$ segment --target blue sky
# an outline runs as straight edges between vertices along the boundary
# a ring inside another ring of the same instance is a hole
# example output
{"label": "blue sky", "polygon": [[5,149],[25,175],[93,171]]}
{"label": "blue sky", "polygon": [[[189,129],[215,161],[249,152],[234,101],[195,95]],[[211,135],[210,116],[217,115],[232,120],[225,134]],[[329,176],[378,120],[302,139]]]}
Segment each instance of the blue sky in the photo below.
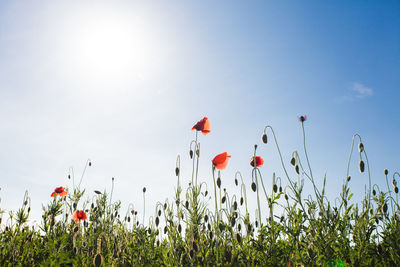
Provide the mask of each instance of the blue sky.
{"label": "blue sky", "polygon": [[[400,167],[398,134],[400,130],[400,112],[398,107],[400,76],[400,1],[250,1],[245,2],[215,1],[188,2],[162,1],[101,1],[83,3],[79,1],[42,1],[38,3],[27,1],[1,1],[0,8],[0,166],[2,171],[0,208],[7,211],[18,209],[26,189],[32,199],[33,217],[38,220],[42,203],[50,201],[49,195],[56,186],[72,186],[66,177],[72,165],[78,178],[88,157],[94,162],[86,174],[82,184],[90,194],[96,189],[110,191],[111,177],[115,177],[114,198],[122,200],[125,209],[131,201],[140,212],[142,205],[142,186],[148,187],[147,208],[152,211],[156,201],[172,197],[176,180],[174,174],[176,155],[181,154],[183,178],[189,181],[190,163],[188,156],[189,143],[195,135],[190,128],[205,115],[211,120],[211,133],[201,140],[200,180],[211,182],[210,162],[214,155],[226,151],[232,155],[228,168],[223,171],[223,181],[228,189],[233,187],[234,173],[239,170],[250,186],[251,169],[248,163],[256,143],[260,145],[259,153],[266,160],[262,170],[266,184],[270,184],[272,172],[283,175],[274,146],[261,144],[261,134],[266,124],[274,126],[286,163],[294,150],[302,151],[301,127],[296,117],[306,114],[309,119],[305,122],[310,160],[319,186],[326,171],[329,198],[333,199],[338,195],[345,173],[352,135],[357,132],[362,136],[369,157],[374,184],[385,186],[383,169],[388,168],[391,174]],[[352,190],[361,197],[367,177],[358,173],[356,158],[352,163]]]}

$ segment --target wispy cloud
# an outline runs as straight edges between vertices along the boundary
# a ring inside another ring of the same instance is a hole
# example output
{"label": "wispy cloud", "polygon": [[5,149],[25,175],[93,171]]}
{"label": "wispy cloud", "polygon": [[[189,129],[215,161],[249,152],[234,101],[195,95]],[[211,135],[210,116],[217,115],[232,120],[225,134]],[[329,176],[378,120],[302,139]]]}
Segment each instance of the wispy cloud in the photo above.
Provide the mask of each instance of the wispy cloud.
{"label": "wispy cloud", "polygon": [[365,86],[365,85],[362,84],[357,82],[353,82],[351,90],[355,92],[356,92],[355,98],[364,98],[372,96],[374,93],[373,89]]}

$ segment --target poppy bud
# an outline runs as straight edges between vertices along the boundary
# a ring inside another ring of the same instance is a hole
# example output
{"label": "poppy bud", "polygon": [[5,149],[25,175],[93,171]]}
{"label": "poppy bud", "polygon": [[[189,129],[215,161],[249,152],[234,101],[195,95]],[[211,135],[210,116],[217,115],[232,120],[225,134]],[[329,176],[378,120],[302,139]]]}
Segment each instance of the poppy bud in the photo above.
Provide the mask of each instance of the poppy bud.
{"label": "poppy bud", "polygon": [[304,115],[305,116],[300,116],[299,119],[302,124],[306,119],[306,116]]}
{"label": "poppy bud", "polygon": [[397,183],[395,179],[393,178],[392,180],[392,184],[394,187],[397,186]]}
{"label": "poppy bud", "polygon": [[398,187],[396,186],[394,189],[395,193],[397,194],[399,191]]}
{"label": "poppy bud", "polygon": [[[30,213],[31,207],[28,207],[28,208],[27,212]],[[0,223],[1,223],[1,222],[0,221]]]}
{"label": "poppy bud", "polygon": [[221,181],[220,177],[218,177],[217,181],[217,185],[219,189],[221,186]]}
{"label": "poppy bud", "polygon": [[281,224],[284,220],[284,218],[283,214],[280,218],[280,219]]}
{"label": "poppy bud", "polygon": [[240,204],[242,207],[244,200],[244,198],[242,196],[240,199]]}
{"label": "poppy bud", "polygon": [[209,237],[212,241],[213,237],[213,232],[210,231],[209,233]]}
{"label": "poppy bud", "polygon": [[158,216],[161,216],[161,210],[158,211]]}
{"label": "poppy bud", "polygon": [[255,224],[255,226],[258,227],[258,221],[256,219]]}
{"label": "poppy bud", "polygon": [[68,179],[72,178],[70,177],[72,176],[68,175]]}
{"label": "poppy bud", "polygon": [[283,190],[281,186],[279,186],[279,191],[281,194]]}
{"label": "poppy bud", "polygon": [[155,223],[158,228],[159,222],[159,217],[157,216],[155,220]]}
{"label": "poppy bud", "polygon": [[236,201],[234,201],[233,205],[233,209],[236,210],[237,210],[237,208],[238,206]]}
{"label": "poppy bud", "polygon": [[254,192],[256,192],[256,186],[255,182],[252,182],[251,187]]}
{"label": "poppy bud", "polygon": [[189,153],[191,160],[193,157],[193,150],[190,150]]}
{"label": "poppy bud", "polygon": [[97,194],[103,194],[99,191],[97,190],[93,191]]}
{"label": "poppy bud", "polygon": [[168,230],[167,226],[165,226],[164,229],[164,234],[166,234]]}
{"label": "poppy bud", "polygon": [[285,199],[288,200],[288,196],[289,195],[285,194]]}
{"label": "poppy bud", "polygon": [[296,173],[299,174],[300,173],[299,170],[299,166],[297,165],[296,164],[295,169]]}
{"label": "poppy bud", "polygon": [[167,203],[164,203],[164,207],[163,205],[164,210],[167,209]]}
{"label": "poppy bud", "polygon": [[199,149],[196,149],[196,154],[199,158],[200,150]]}
{"label": "poppy bud", "polygon": [[127,219],[128,223],[129,223],[131,219],[129,215]]}
{"label": "poppy bud", "polygon": [[88,166],[90,167],[92,165],[91,161],[89,161]]}
{"label": "poppy bud", "polygon": [[222,232],[224,230],[224,226],[221,222],[219,225],[219,230]]}
{"label": "poppy bud", "polygon": [[137,227],[139,224],[138,220],[136,223]]}
{"label": "poppy bud", "polygon": [[348,176],[347,178],[347,182],[349,182],[351,180],[351,176]]}
{"label": "poppy bud", "polygon": [[79,228],[77,225],[75,228],[74,226],[73,232],[77,232]]}
{"label": "poppy bud", "polygon": [[222,200],[222,204],[224,204],[226,200],[226,198],[227,197],[223,196],[221,202]]}
{"label": "poppy bud", "polygon": [[382,206],[382,212],[385,213],[387,212],[388,207],[387,203],[383,203],[385,204]]}
{"label": "poppy bud", "polygon": [[290,162],[294,167],[296,162],[296,161],[294,157],[292,157]]}
{"label": "poppy bud", "polygon": [[360,153],[364,151],[364,146],[362,142],[360,142],[358,148],[358,149]]}
{"label": "poppy bud", "polygon": [[386,168],[384,171],[385,176],[386,175],[388,175],[388,170]]}
{"label": "poppy bud", "polygon": [[185,205],[186,209],[190,208],[189,207],[189,202],[187,201],[186,200]]}
{"label": "poppy bud", "polygon": [[234,227],[236,222],[236,219],[235,218],[231,218],[231,226]]}
{"label": "poppy bud", "polygon": [[235,185],[238,186],[238,181],[236,177],[235,180]]}
{"label": "poppy bud", "polygon": [[25,200],[24,203],[25,207],[28,203],[28,200]]}
{"label": "poppy bud", "polygon": [[241,224],[238,224],[238,231],[241,232],[241,228],[242,228]]}
{"label": "poppy bud", "polygon": [[374,188],[372,191],[373,196],[377,195],[376,194],[376,190]]}
{"label": "poppy bud", "polygon": [[363,173],[365,169],[365,165],[363,161],[361,160],[360,159],[359,165],[359,169],[361,173]]}
{"label": "poppy bud", "polygon": [[262,140],[264,144],[267,144],[268,140],[267,135],[264,133],[262,137]]}
{"label": "poppy bud", "polygon": [[207,228],[210,232],[211,230],[211,224],[209,222],[207,225]]}
{"label": "poppy bud", "polygon": [[274,184],[273,186],[273,190],[276,194],[278,189],[278,188],[276,184]]}
{"label": "poppy bud", "polygon": [[208,216],[207,213],[204,217],[205,222],[208,222]]}
{"label": "poppy bud", "polygon": [[76,209],[77,205],[77,203],[75,201],[73,204],[73,208]]}
{"label": "poppy bud", "polygon": [[146,191],[146,187],[143,187],[143,193],[147,192]]}
{"label": "poppy bud", "polygon": [[178,232],[181,233],[182,229],[181,224],[179,224],[178,227]]}
{"label": "poppy bud", "polygon": [[208,191],[206,189],[205,194],[206,197],[208,195]]}
{"label": "poppy bud", "polygon": [[175,172],[176,176],[180,175],[179,174],[179,169],[180,168],[176,167]]}

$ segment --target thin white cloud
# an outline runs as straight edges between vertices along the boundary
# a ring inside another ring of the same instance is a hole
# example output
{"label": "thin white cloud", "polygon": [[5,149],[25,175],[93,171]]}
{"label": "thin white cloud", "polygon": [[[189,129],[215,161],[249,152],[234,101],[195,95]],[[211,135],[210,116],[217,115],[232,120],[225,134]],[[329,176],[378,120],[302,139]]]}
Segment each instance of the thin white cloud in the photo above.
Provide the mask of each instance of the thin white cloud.
{"label": "thin white cloud", "polygon": [[374,93],[373,89],[365,86],[365,85],[362,84],[357,82],[353,82],[351,90],[355,92],[356,92],[355,98],[364,98],[372,96]]}

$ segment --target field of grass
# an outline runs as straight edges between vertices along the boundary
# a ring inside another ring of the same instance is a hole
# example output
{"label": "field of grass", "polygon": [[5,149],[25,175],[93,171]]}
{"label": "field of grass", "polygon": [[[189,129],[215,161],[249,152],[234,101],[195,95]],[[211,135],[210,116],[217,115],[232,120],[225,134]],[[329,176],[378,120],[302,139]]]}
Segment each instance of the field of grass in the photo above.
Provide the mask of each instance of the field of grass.
{"label": "field of grass", "polygon": [[[383,189],[371,183],[368,159],[360,135],[354,135],[350,153],[347,174],[344,178],[341,193],[334,203],[327,200],[325,184],[319,189],[315,184],[305,145],[305,115],[298,118],[303,131],[305,159],[301,159],[296,151],[289,162],[284,162],[272,127],[266,126],[261,136],[262,145],[277,146],[284,173],[283,179],[273,178],[273,183],[267,192],[259,167],[263,165],[263,159],[257,155],[257,145],[249,160],[252,170],[252,184],[244,184],[239,171],[233,178],[241,195],[231,194],[221,186],[223,170],[229,163],[229,153],[223,153],[210,160],[210,178],[207,184],[197,182],[200,152],[199,132],[206,136],[211,130],[206,117],[193,126],[195,138],[190,145],[189,157],[193,160],[191,182],[187,188],[182,188],[180,177],[180,157],[178,156],[176,166],[176,191],[171,193],[172,201],[155,203],[155,213],[150,215],[150,223],[145,223],[145,214],[140,214],[130,206],[127,210],[121,210],[121,201],[111,202],[111,196],[103,192],[85,192],[75,180],[72,188],[60,187],[49,193],[49,203],[43,206],[41,225],[29,225],[30,199],[26,192],[21,209],[9,213],[9,219],[0,221],[0,266],[47,266],[68,265],[122,266],[292,266],[400,266],[400,216],[397,181],[400,177],[399,173],[390,173],[385,169],[387,188]],[[364,172],[368,179],[367,190],[362,200],[352,200],[350,170]],[[257,210],[248,210],[247,194],[257,194]],[[303,196],[304,185],[313,187],[314,196]],[[350,166],[351,159],[355,156],[359,157],[359,166]],[[298,175],[291,177],[288,173],[287,168],[293,168]],[[268,214],[261,214],[261,209],[267,207]],[[146,188],[143,188],[143,201],[145,201]],[[250,214],[256,214],[255,220],[251,220]],[[92,164],[88,160],[87,167]]]}

